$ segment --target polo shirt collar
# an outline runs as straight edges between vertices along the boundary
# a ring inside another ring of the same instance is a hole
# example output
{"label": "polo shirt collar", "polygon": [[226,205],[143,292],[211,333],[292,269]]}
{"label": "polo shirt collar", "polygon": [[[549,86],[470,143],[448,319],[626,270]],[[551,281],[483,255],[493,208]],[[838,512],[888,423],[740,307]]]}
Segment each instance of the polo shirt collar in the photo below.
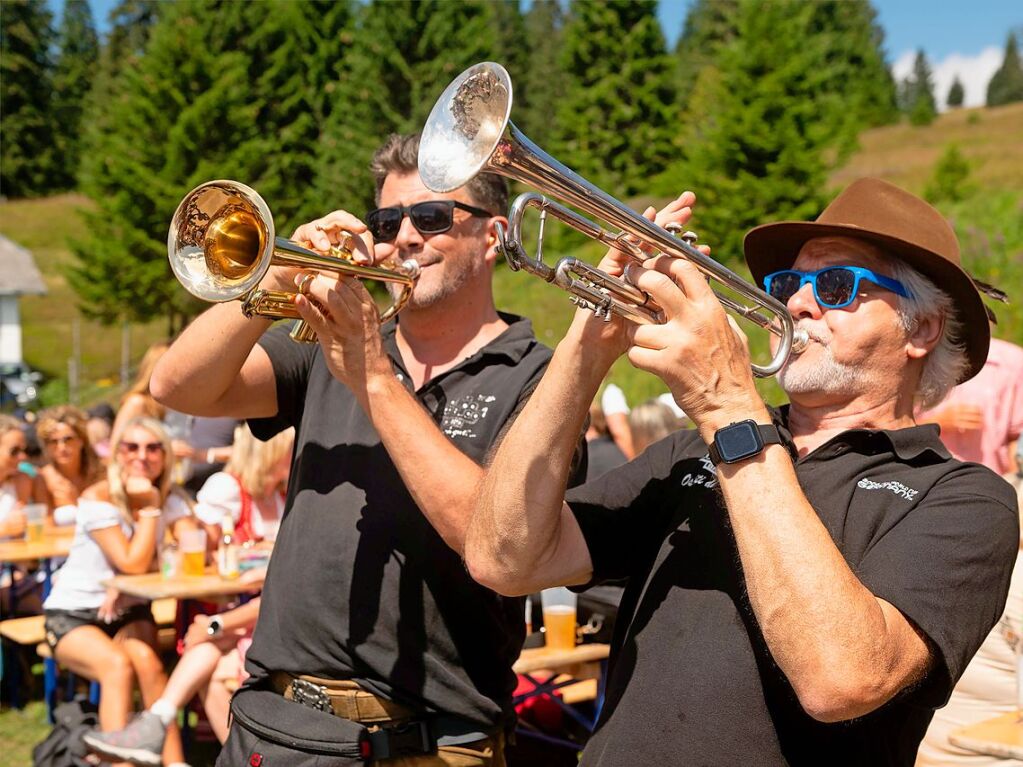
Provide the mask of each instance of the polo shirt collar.
{"label": "polo shirt collar", "polygon": [[[468,362],[492,356],[503,356],[515,363],[522,359],[537,342],[529,319],[509,313],[498,311],[499,316],[508,326],[499,336],[451,369],[457,369]],[[385,350],[400,370],[405,369],[396,342],[396,331],[399,317],[385,323],[381,328],[381,332]]]}
{"label": "polo shirt collar", "polygon": [[[837,435],[813,452],[817,451],[840,442],[855,447],[865,436],[882,435],[887,440],[894,454],[903,460],[914,460],[929,451],[944,461],[953,458],[939,438],[940,430],[936,424],[923,424],[900,429],[871,430],[867,429],[852,429]],[[773,420],[787,442],[793,438],[787,427],[789,411],[789,404],[776,408],[770,408]]]}

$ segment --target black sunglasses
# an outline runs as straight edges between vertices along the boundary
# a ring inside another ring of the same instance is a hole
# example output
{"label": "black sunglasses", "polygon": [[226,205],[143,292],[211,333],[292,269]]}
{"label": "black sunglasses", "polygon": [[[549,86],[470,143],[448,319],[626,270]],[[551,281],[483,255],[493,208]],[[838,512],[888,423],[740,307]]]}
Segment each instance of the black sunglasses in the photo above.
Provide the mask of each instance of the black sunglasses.
{"label": "black sunglasses", "polygon": [[451,200],[433,200],[416,203],[410,206],[398,205],[371,210],[366,217],[366,224],[376,242],[391,242],[397,237],[404,216],[408,215],[417,231],[424,235],[434,235],[448,231],[453,225],[453,210],[457,208],[477,217],[492,217],[491,213],[483,209]]}

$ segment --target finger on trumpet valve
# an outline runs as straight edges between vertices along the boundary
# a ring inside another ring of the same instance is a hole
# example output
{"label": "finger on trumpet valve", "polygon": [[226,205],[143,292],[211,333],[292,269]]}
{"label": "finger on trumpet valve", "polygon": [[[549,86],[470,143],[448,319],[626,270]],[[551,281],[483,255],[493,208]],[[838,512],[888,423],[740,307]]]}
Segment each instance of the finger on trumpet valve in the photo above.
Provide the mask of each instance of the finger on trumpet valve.
{"label": "finger on trumpet valve", "polygon": [[351,252],[354,241],[354,235],[346,230],[342,230],[339,235],[337,247],[341,250]]}
{"label": "finger on trumpet valve", "polygon": [[298,283],[298,292],[303,295],[308,296],[309,294],[309,286],[315,278],[315,274],[308,272],[301,277]]}

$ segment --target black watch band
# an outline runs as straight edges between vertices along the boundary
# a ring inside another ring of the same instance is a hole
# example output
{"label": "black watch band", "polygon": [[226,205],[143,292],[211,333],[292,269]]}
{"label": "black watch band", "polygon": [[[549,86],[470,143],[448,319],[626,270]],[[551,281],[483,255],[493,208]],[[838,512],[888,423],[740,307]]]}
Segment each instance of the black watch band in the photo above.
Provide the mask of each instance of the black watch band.
{"label": "black watch band", "polygon": [[719,429],[715,434],[714,440],[709,447],[709,457],[715,466],[721,463],[735,463],[757,455],[769,444],[782,444],[782,439],[777,427],[772,424],[759,424],[752,420],[744,420]]}

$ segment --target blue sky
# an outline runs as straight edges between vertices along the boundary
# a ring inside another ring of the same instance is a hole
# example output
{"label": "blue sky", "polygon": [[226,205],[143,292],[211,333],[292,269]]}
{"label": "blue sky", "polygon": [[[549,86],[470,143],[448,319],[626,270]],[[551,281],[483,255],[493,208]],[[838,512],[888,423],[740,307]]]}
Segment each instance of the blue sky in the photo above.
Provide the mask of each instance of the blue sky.
{"label": "blue sky", "polygon": [[[966,86],[967,105],[982,102],[987,81],[1001,61],[1000,57],[1010,28],[1023,29],[1023,3],[1019,0],[971,0],[964,2],[953,0],[872,0],[885,33],[885,49],[897,79],[906,76],[914,51],[923,48],[935,72],[935,92],[942,101],[953,76],[959,76]],[[674,44],[681,30],[686,12],[693,0],[660,0],[659,15],[669,44]],[[100,32],[105,31],[108,14],[117,0],[89,0]],[[59,14],[65,0],[48,0],[52,9]],[[524,7],[528,7],[533,0],[521,0]]]}

